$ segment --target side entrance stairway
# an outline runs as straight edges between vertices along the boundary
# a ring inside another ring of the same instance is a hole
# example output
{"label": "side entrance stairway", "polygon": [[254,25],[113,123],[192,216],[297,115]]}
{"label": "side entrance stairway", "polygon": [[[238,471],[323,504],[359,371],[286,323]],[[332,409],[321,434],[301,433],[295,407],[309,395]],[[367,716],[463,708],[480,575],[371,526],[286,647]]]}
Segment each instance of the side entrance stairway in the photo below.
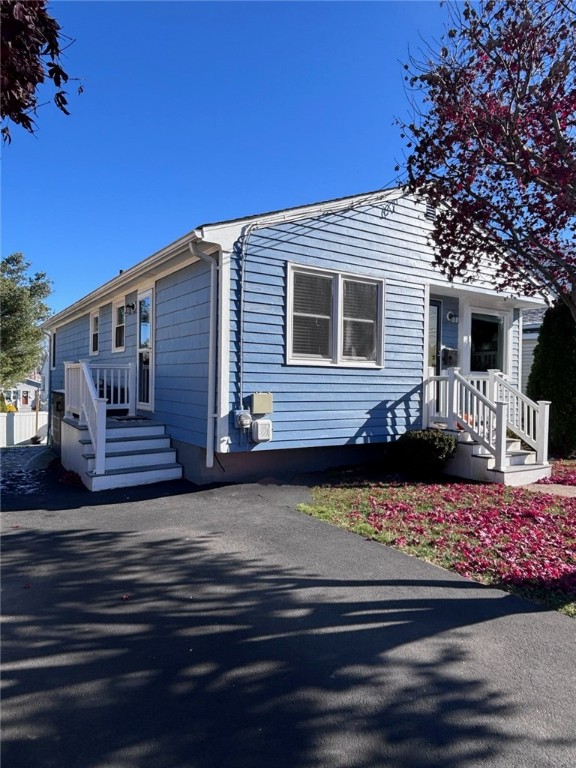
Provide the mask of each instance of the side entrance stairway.
{"label": "side entrance stairway", "polygon": [[182,467],[176,460],[176,451],[172,448],[170,437],[166,434],[164,425],[144,419],[126,418],[110,419],[106,420],[106,434],[104,450],[104,472],[98,472],[95,467],[96,456],[92,440],[87,426],[77,425],[81,455],[79,474],[89,490],[94,491],[147,484],[182,478]]}
{"label": "side entrance stairway", "polygon": [[182,466],[176,461],[176,452],[163,424],[136,415],[136,384],[134,367],[130,365],[91,365],[84,361],[77,363],[65,363],[65,415],[62,421],[62,462],[65,468],[77,472],[88,489],[92,491],[148,484],[182,478]]}
{"label": "side entrance stairway", "polygon": [[105,460],[104,474],[98,474],[95,469],[95,453],[89,436],[80,439],[80,443],[83,447],[82,457],[86,462],[86,475],[89,489],[94,491],[106,489],[146,484],[182,478],[182,466],[176,462],[176,451],[171,446],[170,436],[166,435],[164,425],[146,420],[122,420],[108,419],[106,425]]}

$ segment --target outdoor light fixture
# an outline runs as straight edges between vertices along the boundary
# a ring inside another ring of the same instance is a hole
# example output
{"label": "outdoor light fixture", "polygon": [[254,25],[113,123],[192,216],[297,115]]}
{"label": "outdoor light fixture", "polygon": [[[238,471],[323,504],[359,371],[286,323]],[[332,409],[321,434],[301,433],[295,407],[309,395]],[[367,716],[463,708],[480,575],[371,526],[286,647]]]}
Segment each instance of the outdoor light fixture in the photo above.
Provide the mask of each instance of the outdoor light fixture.
{"label": "outdoor light fixture", "polygon": [[125,304],[125,310],[127,314],[134,314],[136,309],[136,307],[135,303]]}

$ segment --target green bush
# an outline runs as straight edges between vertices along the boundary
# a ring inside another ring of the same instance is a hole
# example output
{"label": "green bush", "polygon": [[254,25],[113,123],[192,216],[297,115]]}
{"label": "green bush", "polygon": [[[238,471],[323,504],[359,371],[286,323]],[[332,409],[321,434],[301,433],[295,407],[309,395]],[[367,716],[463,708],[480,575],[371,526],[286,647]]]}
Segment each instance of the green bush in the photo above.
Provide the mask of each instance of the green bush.
{"label": "green bush", "polygon": [[396,458],[403,470],[419,476],[430,476],[441,472],[448,459],[456,452],[457,440],[456,436],[441,430],[434,430],[418,430],[406,432],[394,443]]}
{"label": "green bush", "polygon": [[551,400],[550,413],[550,434],[549,445],[551,454],[559,457],[568,458],[576,453],[576,325],[567,306],[560,302],[545,313],[534,355],[534,359],[527,386],[527,394],[533,400]]}

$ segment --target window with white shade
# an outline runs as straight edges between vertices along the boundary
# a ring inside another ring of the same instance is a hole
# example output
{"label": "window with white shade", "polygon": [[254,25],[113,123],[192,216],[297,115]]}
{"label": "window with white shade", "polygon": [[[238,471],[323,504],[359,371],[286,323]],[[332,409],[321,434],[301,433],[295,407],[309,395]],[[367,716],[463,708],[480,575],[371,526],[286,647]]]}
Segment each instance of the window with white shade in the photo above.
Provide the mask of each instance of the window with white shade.
{"label": "window with white shade", "polygon": [[288,341],[287,360],[289,364],[356,366],[381,367],[383,359],[383,317],[384,281],[346,274],[303,268],[290,264],[288,276]]}

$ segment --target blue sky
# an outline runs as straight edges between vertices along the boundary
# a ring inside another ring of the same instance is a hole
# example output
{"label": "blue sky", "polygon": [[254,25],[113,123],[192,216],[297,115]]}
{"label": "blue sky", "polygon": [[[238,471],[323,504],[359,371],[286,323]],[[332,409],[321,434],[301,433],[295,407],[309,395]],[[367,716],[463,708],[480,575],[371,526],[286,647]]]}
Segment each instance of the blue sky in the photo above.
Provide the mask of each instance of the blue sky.
{"label": "blue sky", "polygon": [[22,250],[35,271],[45,271],[55,284],[50,304],[56,312],[198,225],[392,186],[397,162],[403,159],[403,143],[393,119],[410,114],[404,87],[402,62],[442,34],[447,13],[435,0],[361,2],[200,2],[161,0],[53,1],[51,12],[75,43],[66,51],[64,65],[70,75],[81,77],[85,93],[75,96],[76,83],[70,86],[70,118],[49,104],[39,110],[35,137],[12,125],[12,144],[2,149],[2,256]]}

